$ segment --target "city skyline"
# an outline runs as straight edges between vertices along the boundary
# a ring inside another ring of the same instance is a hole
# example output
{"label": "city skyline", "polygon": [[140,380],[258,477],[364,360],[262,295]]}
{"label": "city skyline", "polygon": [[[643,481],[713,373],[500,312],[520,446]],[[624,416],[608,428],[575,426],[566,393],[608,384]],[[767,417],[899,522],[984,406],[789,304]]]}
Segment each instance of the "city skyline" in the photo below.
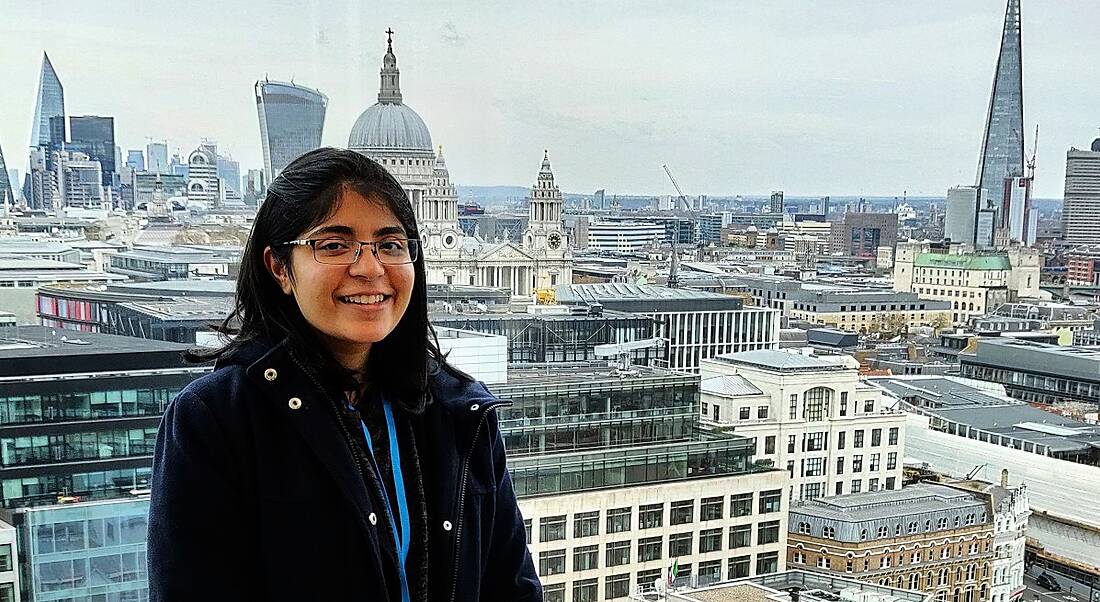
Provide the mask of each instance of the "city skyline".
{"label": "city skyline", "polygon": [[[20,149],[29,139],[42,52],[46,50],[67,91],[67,113],[113,115],[122,152],[165,137],[184,156],[204,137],[211,137],[246,168],[264,164],[251,85],[265,75],[322,90],[331,98],[323,143],[343,146],[356,115],[373,102],[387,26],[394,27],[406,102],[422,115],[437,142],[446,148],[453,181],[466,185],[522,185],[529,177],[530,156],[550,147],[564,191],[575,192],[605,188],[614,194],[673,194],[660,166],[667,162],[688,194],[763,194],[781,188],[791,196],[827,194],[942,196],[950,186],[972,182],[1003,23],[1005,0],[985,0],[964,5],[883,8],[868,2],[832,3],[796,11],[745,4],[700,6],[692,15],[653,5],[629,13],[620,4],[585,7],[567,3],[546,15],[513,8],[480,17],[453,7],[418,12],[396,6],[386,17],[368,17],[356,3],[288,9],[277,17],[255,16],[246,7],[219,7],[225,18],[200,30],[166,25],[152,10],[142,16],[108,10],[111,3],[75,8],[59,18],[36,6],[14,7],[11,22],[22,25],[1,40],[0,66],[9,76],[0,98],[7,110],[0,122],[0,139],[12,168],[26,169]],[[1067,0],[1054,7],[1023,8],[1027,150],[1036,121],[1042,125],[1035,196],[1061,198],[1067,148],[1087,148],[1100,122],[1088,109],[1100,86],[1082,76],[1100,43],[1088,35],[1087,25],[1100,17],[1100,6]],[[303,40],[301,46],[251,43],[249,33]],[[128,37],[94,35],[125,29]]]}

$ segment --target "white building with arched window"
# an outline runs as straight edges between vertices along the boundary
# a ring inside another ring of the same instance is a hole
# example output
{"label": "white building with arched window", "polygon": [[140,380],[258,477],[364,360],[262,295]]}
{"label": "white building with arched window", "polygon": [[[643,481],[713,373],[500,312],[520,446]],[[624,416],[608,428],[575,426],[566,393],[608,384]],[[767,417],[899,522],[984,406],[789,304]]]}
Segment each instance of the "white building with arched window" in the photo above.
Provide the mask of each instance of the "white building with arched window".
{"label": "white building with arched window", "polygon": [[756,440],[756,460],[771,460],[777,468],[786,468],[791,476],[790,499],[795,500],[869,491],[900,489],[902,482],[902,465],[905,454],[905,413],[885,407],[881,391],[859,380],[858,362],[850,356],[817,356],[798,350],[760,350],[726,354],[701,361],[701,410],[704,422]]}

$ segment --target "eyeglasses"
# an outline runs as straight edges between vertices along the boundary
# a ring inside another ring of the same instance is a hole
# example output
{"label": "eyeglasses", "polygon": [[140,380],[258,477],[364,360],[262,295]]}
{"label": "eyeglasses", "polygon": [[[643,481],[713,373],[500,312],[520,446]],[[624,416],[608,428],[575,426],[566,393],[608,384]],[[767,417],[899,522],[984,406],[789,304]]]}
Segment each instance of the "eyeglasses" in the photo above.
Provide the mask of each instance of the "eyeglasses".
{"label": "eyeglasses", "polygon": [[319,263],[330,265],[352,265],[358,261],[364,247],[369,247],[375,258],[383,265],[400,265],[416,262],[419,250],[419,239],[392,238],[380,241],[358,241],[335,237],[318,239],[306,239],[287,241],[281,245],[312,246],[314,259]]}

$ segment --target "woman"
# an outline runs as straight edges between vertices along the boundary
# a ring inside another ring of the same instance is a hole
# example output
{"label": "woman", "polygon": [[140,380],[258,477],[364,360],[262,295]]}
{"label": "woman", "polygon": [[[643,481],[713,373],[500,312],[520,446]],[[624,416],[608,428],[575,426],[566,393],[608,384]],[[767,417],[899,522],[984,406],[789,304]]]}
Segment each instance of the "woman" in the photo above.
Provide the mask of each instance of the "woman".
{"label": "woman", "polygon": [[153,477],[148,552],[152,600],[334,600],[393,601],[542,600],[541,590],[526,544],[525,531],[507,469],[495,409],[503,405],[479,383],[449,365],[430,338],[424,266],[413,210],[400,184],[378,164],[352,151],[323,148],[297,158],[272,182],[246,245],[238,279],[236,307],[224,326],[236,325],[231,343],[207,356],[216,359],[214,372],[191,383],[167,408],[158,436]]}

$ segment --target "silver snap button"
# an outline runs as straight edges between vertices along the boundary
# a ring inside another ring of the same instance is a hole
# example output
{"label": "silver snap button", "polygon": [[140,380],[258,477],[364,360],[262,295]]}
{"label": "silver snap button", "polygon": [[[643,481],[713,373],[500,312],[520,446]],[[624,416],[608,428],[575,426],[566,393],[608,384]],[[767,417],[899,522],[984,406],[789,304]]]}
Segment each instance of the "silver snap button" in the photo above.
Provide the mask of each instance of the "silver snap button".
{"label": "silver snap button", "polygon": [[443,525],[443,529],[448,532],[452,530],[452,523],[449,521],[444,520]]}
{"label": "silver snap button", "polygon": [[276,380],[277,376],[277,372],[274,368],[269,368],[264,371],[264,378],[268,381],[272,381]]}
{"label": "silver snap button", "polygon": [[302,405],[302,401],[296,397],[291,397],[288,402],[290,409],[294,410],[298,410]]}
{"label": "silver snap button", "polygon": [[475,403],[476,404],[471,405],[470,408],[471,411],[477,411],[480,407],[480,405]]}
{"label": "silver snap button", "polygon": [[376,514],[372,512],[372,513],[369,514],[369,521],[372,525],[376,525],[377,523],[377,518]]}

